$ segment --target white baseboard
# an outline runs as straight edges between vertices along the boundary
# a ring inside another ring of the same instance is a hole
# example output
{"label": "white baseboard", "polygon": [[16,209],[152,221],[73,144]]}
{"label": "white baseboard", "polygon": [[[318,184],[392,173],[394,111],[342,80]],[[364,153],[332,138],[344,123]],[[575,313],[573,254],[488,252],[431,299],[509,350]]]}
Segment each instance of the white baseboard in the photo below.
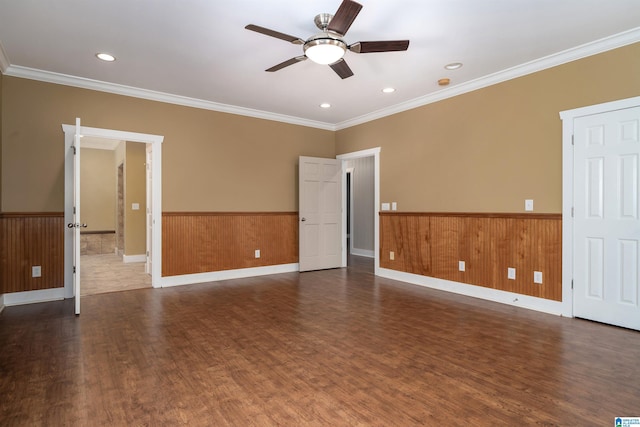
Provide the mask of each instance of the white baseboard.
{"label": "white baseboard", "polygon": [[1,314],[5,306],[4,301],[4,294],[0,294],[0,312]]}
{"label": "white baseboard", "polygon": [[60,300],[64,299],[64,287],[56,288],[41,290],[19,292],[4,294],[3,299],[3,306],[10,306],[27,304],[44,302]]}
{"label": "white baseboard", "polygon": [[208,282],[233,279],[284,273],[299,271],[299,263],[293,263],[291,264],[286,264],[270,266],[230,270],[202,273],[163,277],[161,279],[161,287],[168,287]]}
{"label": "white baseboard", "polygon": [[361,256],[370,258],[374,258],[376,253],[372,250],[354,248],[350,251],[352,255]]}
{"label": "white baseboard", "polygon": [[146,262],[146,255],[144,254],[139,254],[137,255],[123,255],[123,263],[137,263]]}
{"label": "white baseboard", "polygon": [[562,302],[549,300],[541,298],[472,285],[425,276],[397,271],[380,267],[379,276],[391,279],[463,295],[501,303],[547,313],[562,316],[567,314],[564,312]]}

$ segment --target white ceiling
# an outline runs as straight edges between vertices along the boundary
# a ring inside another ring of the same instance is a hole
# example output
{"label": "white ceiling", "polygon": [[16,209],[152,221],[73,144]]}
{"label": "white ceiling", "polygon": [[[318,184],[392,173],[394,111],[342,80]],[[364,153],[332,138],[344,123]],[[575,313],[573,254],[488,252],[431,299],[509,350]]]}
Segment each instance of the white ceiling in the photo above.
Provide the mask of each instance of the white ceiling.
{"label": "white ceiling", "polygon": [[[355,75],[342,81],[329,67],[305,61],[270,74],[263,70],[302,53],[301,46],[243,29],[251,23],[305,39],[318,32],[312,20],[319,12],[335,13],[342,0],[230,0],[76,0],[54,1],[32,0],[0,0],[0,65],[5,74],[86,87],[149,98],[330,129],[338,129],[605,50],[640,41],[640,2],[631,0],[360,0],[364,7],[344,39],[348,43],[371,40],[411,39],[407,52],[356,54],[348,51],[345,58]],[[94,58],[98,51],[115,55],[118,61],[107,64]],[[455,71],[444,70],[445,63],[464,62],[464,67]],[[449,77],[452,85],[444,89],[437,85],[438,78]],[[394,94],[383,94],[380,90],[389,85],[397,89]],[[330,109],[318,108],[323,101],[332,104]]]}

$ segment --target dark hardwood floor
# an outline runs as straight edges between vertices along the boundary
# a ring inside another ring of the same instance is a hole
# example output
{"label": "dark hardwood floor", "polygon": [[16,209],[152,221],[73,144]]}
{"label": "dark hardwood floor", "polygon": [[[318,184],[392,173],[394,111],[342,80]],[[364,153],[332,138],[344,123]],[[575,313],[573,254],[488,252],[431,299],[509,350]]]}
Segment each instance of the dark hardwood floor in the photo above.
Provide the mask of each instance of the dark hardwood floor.
{"label": "dark hardwood floor", "polygon": [[293,273],[161,289],[143,289],[82,297],[82,316],[74,317],[72,300],[6,308],[0,315],[0,426],[188,425],[193,426],[409,426],[416,425],[531,426],[611,426],[615,417],[640,415],[640,336],[637,332],[576,319],[568,319],[422,288],[372,276],[369,260],[357,260],[353,268],[303,273]]}

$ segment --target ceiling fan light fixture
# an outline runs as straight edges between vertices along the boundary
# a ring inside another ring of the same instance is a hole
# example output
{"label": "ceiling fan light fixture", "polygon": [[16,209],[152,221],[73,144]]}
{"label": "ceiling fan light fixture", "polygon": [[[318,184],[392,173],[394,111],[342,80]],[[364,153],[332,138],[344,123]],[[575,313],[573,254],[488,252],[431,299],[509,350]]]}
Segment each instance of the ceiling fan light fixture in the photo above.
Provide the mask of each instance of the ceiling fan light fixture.
{"label": "ceiling fan light fixture", "polygon": [[316,63],[324,65],[332,64],[341,59],[344,55],[346,51],[346,44],[341,40],[329,37],[320,37],[318,38],[313,38],[307,41],[304,46],[304,52],[307,57]]}

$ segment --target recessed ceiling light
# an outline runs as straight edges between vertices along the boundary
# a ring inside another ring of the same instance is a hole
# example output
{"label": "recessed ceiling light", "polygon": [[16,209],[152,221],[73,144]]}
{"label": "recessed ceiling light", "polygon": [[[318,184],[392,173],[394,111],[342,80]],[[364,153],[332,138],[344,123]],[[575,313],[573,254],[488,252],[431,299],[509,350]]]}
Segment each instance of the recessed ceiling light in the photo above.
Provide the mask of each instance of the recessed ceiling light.
{"label": "recessed ceiling light", "polygon": [[320,104],[321,109],[322,108],[325,108],[326,109],[331,107],[331,104],[327,103],[324,103]]}
{"label": "recessed ceiling light", "polygon": [[115,57],[109,54],[105,53],[97,53],[96,56],[99,59],[103,61],[110,62],[111,62],[115,61]]}
{"label": "recessed ceiling light", "polygon": [[446,64],[444,68],[448,70],[455,70],[460,68],[464,65],[463,64],[459,62],[455,62],[455,63]]}
{"label": "recessed ceiling light", "polygon": [[385,93],[391,93],[395,92],[395,88],[389,87],[382,89],[382,92]]}

